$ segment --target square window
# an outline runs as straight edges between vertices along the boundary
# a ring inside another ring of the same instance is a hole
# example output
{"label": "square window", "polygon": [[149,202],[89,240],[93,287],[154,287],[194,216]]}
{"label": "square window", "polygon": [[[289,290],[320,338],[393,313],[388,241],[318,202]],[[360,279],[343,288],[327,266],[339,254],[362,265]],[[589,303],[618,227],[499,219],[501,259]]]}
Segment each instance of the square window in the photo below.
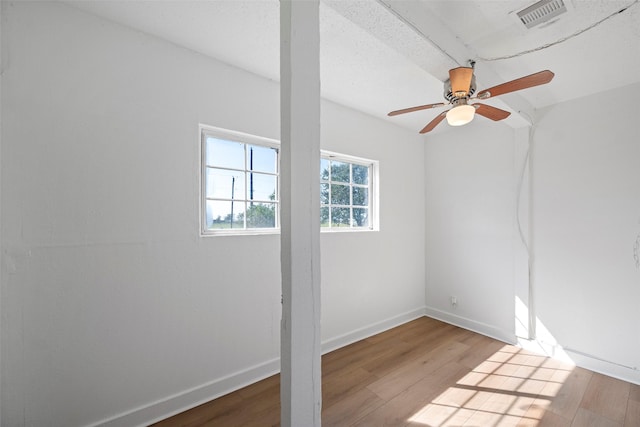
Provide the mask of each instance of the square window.
{"label": "square window", "polygon": [[320,213],[321,227],[323,231],[372,230],[376,227],[372,215],[375,209],[373,185],[377,167],[377,162],[333,153],[327,153],[323,152],[321,157],[320,172]]}
{"label": "square window", "polygon": [[278,159],[279,151],[277,142],[249,135],[218,129],[201,127],[202,165],[202,234],[236,234],[277,232],[279,225],[279,190]]}

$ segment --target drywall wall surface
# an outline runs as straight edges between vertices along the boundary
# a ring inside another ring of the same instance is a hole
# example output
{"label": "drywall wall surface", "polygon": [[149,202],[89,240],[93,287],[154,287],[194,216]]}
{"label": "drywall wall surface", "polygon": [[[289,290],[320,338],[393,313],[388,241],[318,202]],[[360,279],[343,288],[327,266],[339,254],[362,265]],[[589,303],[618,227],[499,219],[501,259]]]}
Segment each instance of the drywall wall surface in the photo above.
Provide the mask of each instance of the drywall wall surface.
{"label": "drywall wall surface", "polygon": [[[199,237],[199,123],[279,139],[279,88],[275,83],[166,42],[92,16],[57,2],[3,2],[2,50],[8,57],[2,78],[2,344],[2,425],[73,426],[99,424],[114,426],[141,425],[209,399],[278,370],[281,304],[279,235]],[[380,160],[381,184],[381,232],[322,235],[323,296],[323,339],[331,348],[422,313],[424,270],[422,183],[408,181],[424,173],[420,160],[402,161],[414,147],[419,158],[424,156],[418,138],[403,142],[408,132],[336,105],[323,103],[322,143],[327,149]],[[402,200],[407,209],[389,206]]]}
{"label": "drywall wall surface", "polygon": [[500,124],[485,122],[478,116],[472,123],[464,127],[452,128],[443,133],[428,137],[425,148],[426,213],[425,217],[426,275],[426,302],[428,315],[507,341],[514,341],[514,289],[516,253],[514,246],[518,232],[515,219],[518,181],[523,160],[515,155],[523,150],[515,150],[514,130]]}
{"label": "drywall wall surface", "polygon": [[584,358],[589,367],[636,382],[640,381],[637,369],[640,365],[640,265],[638,258],[640,235],[640,141],[637,135],[639,116],[635,99],[640,95],[640,85],[636,84],[593,96],[556,105],[541,112],[533,143],[533,240],[535,291],[539,330],[548,330],[547,341],[563,348],[574,358]]}
{"label": "drywall wall surface", "polygon": [[[322,333],[325,349],[338,347],[342,344],[364,337],[360,332],[351,337],[341,335],[348,331],[380,330],[424,314],[424,206],[423,157],[425,142],[419,135],[359,113],[347,114],[349,110],[336,104],[327,102],[323,104],[322,112],[323,122],[345,124],[344,117],[350,117],[348,126],[323,126],[321,136],[323,149],[379,161],[379,202],[380,208],[379,231],[321,233],[322,293]],[[336,266],[351,266],[347,270]],[[325,343],[341,337],[333,343]]]}
{"label": "drywall wall surface", "polygon": [[4,39],[10,58],[4,73],[2,171],[3,255],[10,268],[3,273],[3,381],[3,425],[87,425],[271,361],[279,355],[280,279],[277,235],[221,239],[200,239],[198,223],[199,144],[198,123],[206,123],[276,138],[279,132],[278,86],[204,57],[53,2],[7,4]]}

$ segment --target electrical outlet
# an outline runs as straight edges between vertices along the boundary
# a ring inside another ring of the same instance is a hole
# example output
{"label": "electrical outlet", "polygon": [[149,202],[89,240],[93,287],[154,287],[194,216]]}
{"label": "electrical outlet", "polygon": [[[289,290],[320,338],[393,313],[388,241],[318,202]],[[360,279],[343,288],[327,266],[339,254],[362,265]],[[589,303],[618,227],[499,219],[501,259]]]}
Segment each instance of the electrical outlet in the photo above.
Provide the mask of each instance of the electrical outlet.
{"label": "electrical outlet", "polygon": [[455,296],[450,296],[450,303],[453,308],[457,307],[457,297]]}

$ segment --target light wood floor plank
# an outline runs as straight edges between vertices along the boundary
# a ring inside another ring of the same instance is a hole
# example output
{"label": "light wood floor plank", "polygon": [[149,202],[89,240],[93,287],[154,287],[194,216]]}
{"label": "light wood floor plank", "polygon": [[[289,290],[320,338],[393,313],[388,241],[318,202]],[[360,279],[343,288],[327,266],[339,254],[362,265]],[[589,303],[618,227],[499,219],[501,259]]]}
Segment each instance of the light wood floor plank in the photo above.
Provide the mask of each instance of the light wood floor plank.
{"label": "light wood floor plank", "polygon": [[593,374],[593,372],[577,367],[569,373],[565,371],[559,371],[557,381],[548,382],[540,394],[543,399],[549,399],[548,411],[564,417],[570,420],[574,418],[579,407],[586,389]]}
{"label": "light wood floor plank", "polygon": [[455,381],[463,375],[468,370],[455,362],[450,362],[441,366],[429,376],[411,385],[404,391],[391,399],[384,405],[369,414],[354,425],[363,427],[376,425],[389,426],[404,426],[409,420],[409,419],[422,410],[436,397],[447,389],[451,383],[455,383]]}
{"label": "light wood floor plank", "polygon": [[573,427],[622,427],[622,424],[601,415],[581,407],[578,411],[571,425]]}
{"label": "light wood floor plank", "polygon": [[365,388],[363,388],[328,407],[323,405],[322,424],[325,427],[339,427],[347,425],[351,425],[385,403],[385,401],[379,398],[376,394]]}
{"label": "light wood floor plank", "polygon": [[630,399],[628,402],[627,411],[626,411],[624,427],[635,427],[640,426],[640,402],[635,400]]}
{"label": "light wood floor plank", "polygon": [[[323,402],[322,422],[325,427],[374,427],[378,426],[409,427],[515,426],[520,427],[640,427],[640,387],[542,356],[436,320],[423,317],[322,356]],[[279,379],[276,375],[156,424],[160,427],[267,427],[280,425]]]}
{"label": "light wood floor plank", "polygon": [[468,349],[466,345],[454,342],[441,345],[426,353],[422,356],[410,362],[401,365],[396,369],[391,370],[381,378],[368,386],[369,389],[385,400],[389,400],[403,392],[426,376],[428,376],[445,364]]}
{"label": "light wood floor plank", "polygon": [[329,407],[350,395],[364,388],[369,384],[378,379],[375,375],[361,368],[355,368],[357,369],[339,371],[336,376],[325,379],[322,384],[322,398],[323,406]]}
{"label": "light wood floor plank", "polygon": [[632,384],[630,386],[630,392],[629,399],[638,402],[640,402],[640,385]]}
{"label": "light wood floor plank", "polygon": [[594,373],[585,393],[584,397],[580,406],[585,409],[621,424],[624,422],[630,390],[630,385],[626,382],[600,374]]}
{"label": "light wood floor plank", "polygon": [[555,414],[552,412],[545,412],[538,423],[533,426],[540,427],[571,427],[572,419],[568,419],[559,415]]}

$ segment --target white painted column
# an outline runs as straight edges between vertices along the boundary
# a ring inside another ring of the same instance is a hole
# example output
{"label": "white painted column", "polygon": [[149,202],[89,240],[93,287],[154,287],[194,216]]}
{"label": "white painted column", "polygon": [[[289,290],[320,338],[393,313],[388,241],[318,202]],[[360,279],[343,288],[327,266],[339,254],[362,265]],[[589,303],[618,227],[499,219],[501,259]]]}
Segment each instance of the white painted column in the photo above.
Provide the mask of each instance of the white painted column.
{"label": "white painted column", "polygon": [[281,426],[286,427],[312,427],[321,425],[320,324],[320,229],[319,222],[320,103],[319,34],[319,0],[280,0],[281,38],[280,44],[281,106],[281,261],[283,306],[281,332]]}

